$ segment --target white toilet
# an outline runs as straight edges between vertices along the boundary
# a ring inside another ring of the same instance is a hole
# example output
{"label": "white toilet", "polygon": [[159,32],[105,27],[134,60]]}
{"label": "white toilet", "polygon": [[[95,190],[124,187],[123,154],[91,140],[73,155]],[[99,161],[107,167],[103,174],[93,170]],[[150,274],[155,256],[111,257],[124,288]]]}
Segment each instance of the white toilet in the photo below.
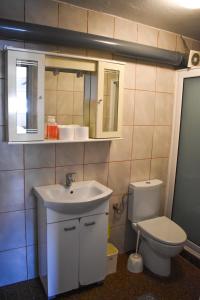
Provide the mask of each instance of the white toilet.
{"label": "white toilet", "polygon": [[187,238],[186,234],[183,229],[170,219],[164,216],[159,216],[160,212],[161,198],[161,191],[162,181],[155,179],[154,180],[131,183],[129,187],[128,213],[128,217],[132,224],[133,229],[137,231],[140,229],[141,239],[139,251],[143,257],[144,264],[149,270],[158,275],[163,276],[169,276],[171,268],[171,257],[175,256],[180,253],[183,248]]}

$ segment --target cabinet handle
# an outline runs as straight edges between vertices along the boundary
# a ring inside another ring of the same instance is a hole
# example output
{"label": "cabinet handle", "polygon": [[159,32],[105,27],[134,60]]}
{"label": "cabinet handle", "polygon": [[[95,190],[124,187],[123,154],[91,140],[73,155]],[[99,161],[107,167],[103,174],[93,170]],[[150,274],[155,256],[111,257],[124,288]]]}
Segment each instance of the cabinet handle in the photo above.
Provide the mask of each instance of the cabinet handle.
{"label": "cabinet handle", "polygon": [[84,224],[86,226],[91,226],[96,224],[96,222],[94,220],[93,222],[89,222]]}
{"label": "cabinet handle", "polygon": [[97,103],[100,104],[103,100],[104,99],[101,99],[97,100]]}
{"label": "cabinet handle", "polygon": [[64,231],[71,231],[76,229],[76,226],[71,226],[73,227],[70,227],[66,228],[68,227],[64,228]]}

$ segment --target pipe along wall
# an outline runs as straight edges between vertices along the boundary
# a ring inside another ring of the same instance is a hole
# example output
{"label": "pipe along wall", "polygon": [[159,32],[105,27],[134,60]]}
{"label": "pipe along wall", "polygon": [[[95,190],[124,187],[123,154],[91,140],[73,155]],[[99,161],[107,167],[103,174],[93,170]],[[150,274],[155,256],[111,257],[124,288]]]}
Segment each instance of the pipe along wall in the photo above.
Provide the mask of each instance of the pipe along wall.
{"label": "pipe along wall", "polygon": [[141,60],[166,65],[173,66],[177,68],[185,68],[187,65],[188,56],[177,52],[157,48],[140,44],[105,37],[86,33],[52,27],[10,20],[0,19],[0,34],[1,38],[45,43],[54,44],[73,47],[80,48],[87,48],[107,51],[120,56],[123,57]]}

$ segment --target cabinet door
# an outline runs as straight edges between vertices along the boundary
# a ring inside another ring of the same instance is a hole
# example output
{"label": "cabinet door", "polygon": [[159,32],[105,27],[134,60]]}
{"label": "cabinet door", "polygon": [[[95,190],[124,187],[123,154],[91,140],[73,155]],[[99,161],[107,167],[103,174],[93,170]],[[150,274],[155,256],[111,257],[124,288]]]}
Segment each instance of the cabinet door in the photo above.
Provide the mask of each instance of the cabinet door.
{"label": "cabinet door", "polygon": [[90,216],[81,218],[80,223],[80,268],[79,275],[80,285],[86,285],[97,282],[101,281],[105,278],[106,274],[106,260],[107,238],[107,230],[108,218],[106,214],[102,214],[98,215]]}
{"label": "cabinet door", "polygon": [[98,77],[97,114],[96,135],[97,138],[120,137],[121,135],[121,130],[122,108],[123,86],[124,66],[119,64],[104,62],[99,62],[98,67]]}
{"label": "cabinet door", "polygon": [[30,52],[9,50],[7,52],[7,100],[8,134],[8,141],[19,141],[44,140],[44,78],[45,62],[44,55]]}
{"label": "cabinet door", "polygon": [[79,220],[71,220],[57,223],[47,224],[47,248],[48,256],[47,260],[48,276],[48,296],[52,296],[61,293],[69,291],[75,289],[79,287],[78,274],[79,248]]}

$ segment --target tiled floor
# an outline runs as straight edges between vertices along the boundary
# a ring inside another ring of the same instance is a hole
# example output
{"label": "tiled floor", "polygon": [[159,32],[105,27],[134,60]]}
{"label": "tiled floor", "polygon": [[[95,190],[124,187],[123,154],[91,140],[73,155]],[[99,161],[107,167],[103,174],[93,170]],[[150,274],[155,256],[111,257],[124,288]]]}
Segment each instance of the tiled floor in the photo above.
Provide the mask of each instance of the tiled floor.
{"label": "tiled floor", "polygon": [[[128,255],[124,254],[119,256],[118,265],[118,272],[107,277],[103,285],[86,288],[80,291],[77,291],[60,296],[56,299],[63,300],[140,300],[200,300],[200,269],[197,268],[180,256],[174,259],[172,273],[171,277],[167,279],[162,279],[155,276],[146,270],[141,274],[132,274],[127,271],[126,266]],[[39,280],[30,280],[32,281],[25,282],[10,286],[4,287],[0,289],[0,300],[42,300],[46,299],[45,295],[41,286]]]}

